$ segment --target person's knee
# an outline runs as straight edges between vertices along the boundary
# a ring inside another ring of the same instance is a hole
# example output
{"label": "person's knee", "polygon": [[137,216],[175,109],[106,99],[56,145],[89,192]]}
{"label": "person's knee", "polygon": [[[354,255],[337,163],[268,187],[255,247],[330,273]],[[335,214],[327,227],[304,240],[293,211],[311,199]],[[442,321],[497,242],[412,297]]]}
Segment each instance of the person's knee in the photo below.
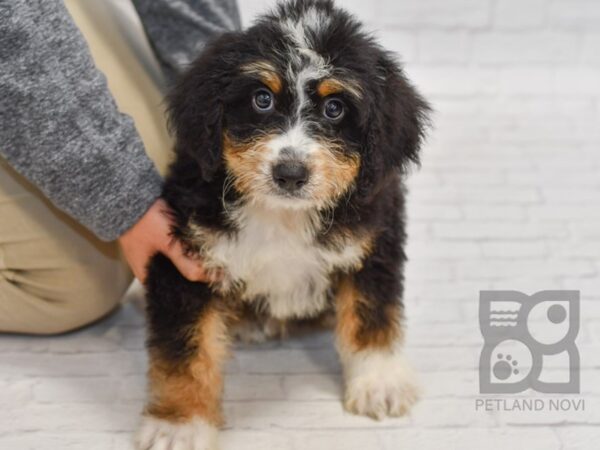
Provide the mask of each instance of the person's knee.
{"label": "person's knee", "polygon": [[55,305],[55,310],[48,316],[48,322],[40,330],[41,334],[60,334],[75,330],[96,322],[112,312],[119,304],[131,281],[131,277],[120,268],[116,266],[114,276],[79,270],[74,270],[73,276],[75,282],[61,293],[61,301]]}

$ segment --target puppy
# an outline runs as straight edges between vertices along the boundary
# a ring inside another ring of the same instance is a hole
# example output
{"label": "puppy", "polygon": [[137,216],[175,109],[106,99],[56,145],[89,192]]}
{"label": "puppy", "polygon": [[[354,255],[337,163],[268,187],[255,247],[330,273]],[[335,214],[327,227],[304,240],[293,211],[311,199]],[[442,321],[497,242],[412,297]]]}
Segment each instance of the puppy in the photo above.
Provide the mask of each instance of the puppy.
{"label": "puppy", "polygon": [[256,336],[275,334],[289,323],[335,315],[335,337],[345,376],[345,407],[351,412],[378,418],[403,415],[417,399],[415,386],[402,352],[403,330],[404,196],[401,177],[409,164],[416,163],[430,108],[407,80],[393,57],[376,44],[353,17],[326,0],[284,2],[244,32],[226,34],[209,44],[169,97],[170,122],[176,141],[176,155],[165,184],[163,196],[173,210],[174,236],[183,243],[188,253],[201,259],[208,270],[222,275],[212,284],[187,282],[164,255],[156,255],[150,263],[147,283],[150,367],[149,376],[150,395],[137,441],[138,449],[216,450],[217,427],[222,424],[220,401],[223,384],[222,367],[228,353],[229,336],[242,330]]}

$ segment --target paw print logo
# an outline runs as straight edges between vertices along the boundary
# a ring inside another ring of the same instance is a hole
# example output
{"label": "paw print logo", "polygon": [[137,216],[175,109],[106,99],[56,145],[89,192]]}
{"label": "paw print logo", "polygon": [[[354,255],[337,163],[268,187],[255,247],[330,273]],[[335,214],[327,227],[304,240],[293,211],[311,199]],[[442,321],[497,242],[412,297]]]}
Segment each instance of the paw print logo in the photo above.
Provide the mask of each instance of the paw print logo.
{"label": "paw print logo", "polygon": [[505,356],[500,352],[497,356],[498,361],[494,364],[493,368],[493,372],[496,378],[500,380],[505,380],[509,378],[513,375],[518,375],[519,371],[517,367],[518,365],[518,361],[513,359],[510,354]]}
{"label": "paw print logo", "polygon": [[[542,291],[531,296],[515,291],[482,291],[480,298],[480,328],[485,341],[480,358],[480,393],[518,393],[530,388],[543,393],[579,393],[579,354],[575,342],[579,327],[579,291]],[[550,364],[554,368],[562,363],[564,375],[563,379],[548,381],[543,364]]]}
{"label": "paw print logo", "polygon": [[529,347],[519,340],[511,339],[505,339],[494,346],[493,352],[490,356],[489,366],[489,381],[494,385],[501,385],[503,390],[508,385],[515,385],[523,382],[532,371],[533,361],[533,357]]}

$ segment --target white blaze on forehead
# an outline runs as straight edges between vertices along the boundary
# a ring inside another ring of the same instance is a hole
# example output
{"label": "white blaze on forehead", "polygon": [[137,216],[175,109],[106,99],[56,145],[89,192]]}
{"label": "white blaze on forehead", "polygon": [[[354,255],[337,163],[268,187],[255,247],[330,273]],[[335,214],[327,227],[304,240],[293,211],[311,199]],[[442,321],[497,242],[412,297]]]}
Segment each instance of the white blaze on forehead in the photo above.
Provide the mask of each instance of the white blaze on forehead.
{"label": "white blaze on forehead", "polygon": [[322,12],[317,10],[314,6],[305,11],[303,15],[296,20],[289,18],[285,19],[281,24],[283,31],[294,43],[299,49],[311,49],[311,44],[308,35],[308,33],[318,34],[330,24],[330,18]]}
{"label": "white blaze on forehead", "polygon": [[331,69],[325,58],[314,50],[309,34],[317,35],[330,24],[330,18],[316,8],[311,6],[298,20],[288,18],[281,22],[282,31],[292,41],[293,45],[289,50],[288,55],[290,62],[288,69],[288,78],[295,89],[297,99],[296,118],[299,119],[303,110],[310,104],[306,91],[307,84],[313,80],[317,80],[330,75]]}
{"label": "white blaze on forehead", "polygon": [[317,66],[311,65],[307,66],[295,75],[295,83],[297,100],[296,119],[299,120],[303,110],[310,106],[310,100],[306,91],[308,83],[313,80],[318,80],[329,75],[329,71],[324,64],[321,66]]}

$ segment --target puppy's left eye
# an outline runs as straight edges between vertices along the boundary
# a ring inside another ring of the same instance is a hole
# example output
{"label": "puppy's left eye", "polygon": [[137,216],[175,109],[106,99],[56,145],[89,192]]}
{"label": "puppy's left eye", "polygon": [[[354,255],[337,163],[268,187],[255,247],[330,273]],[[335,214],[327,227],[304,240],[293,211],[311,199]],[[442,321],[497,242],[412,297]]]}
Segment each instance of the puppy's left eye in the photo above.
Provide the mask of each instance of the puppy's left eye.
{"label": "puppy's left eye", "polygon": [[255,110],[260,113],[266,113],[271,112],[274,108],[274,103],[273,94],[269,90],[265,89],[260,89],[255,92],[253,96],[252,105]]}
{"label": "puppy's left eye", "polygon": [[323,109],[323,113],[326,118],[330,120],[335,122],[339,122],[343,117],[345,113],[345,108],[343,103],[338,99],[328,99],[324,104]]}

